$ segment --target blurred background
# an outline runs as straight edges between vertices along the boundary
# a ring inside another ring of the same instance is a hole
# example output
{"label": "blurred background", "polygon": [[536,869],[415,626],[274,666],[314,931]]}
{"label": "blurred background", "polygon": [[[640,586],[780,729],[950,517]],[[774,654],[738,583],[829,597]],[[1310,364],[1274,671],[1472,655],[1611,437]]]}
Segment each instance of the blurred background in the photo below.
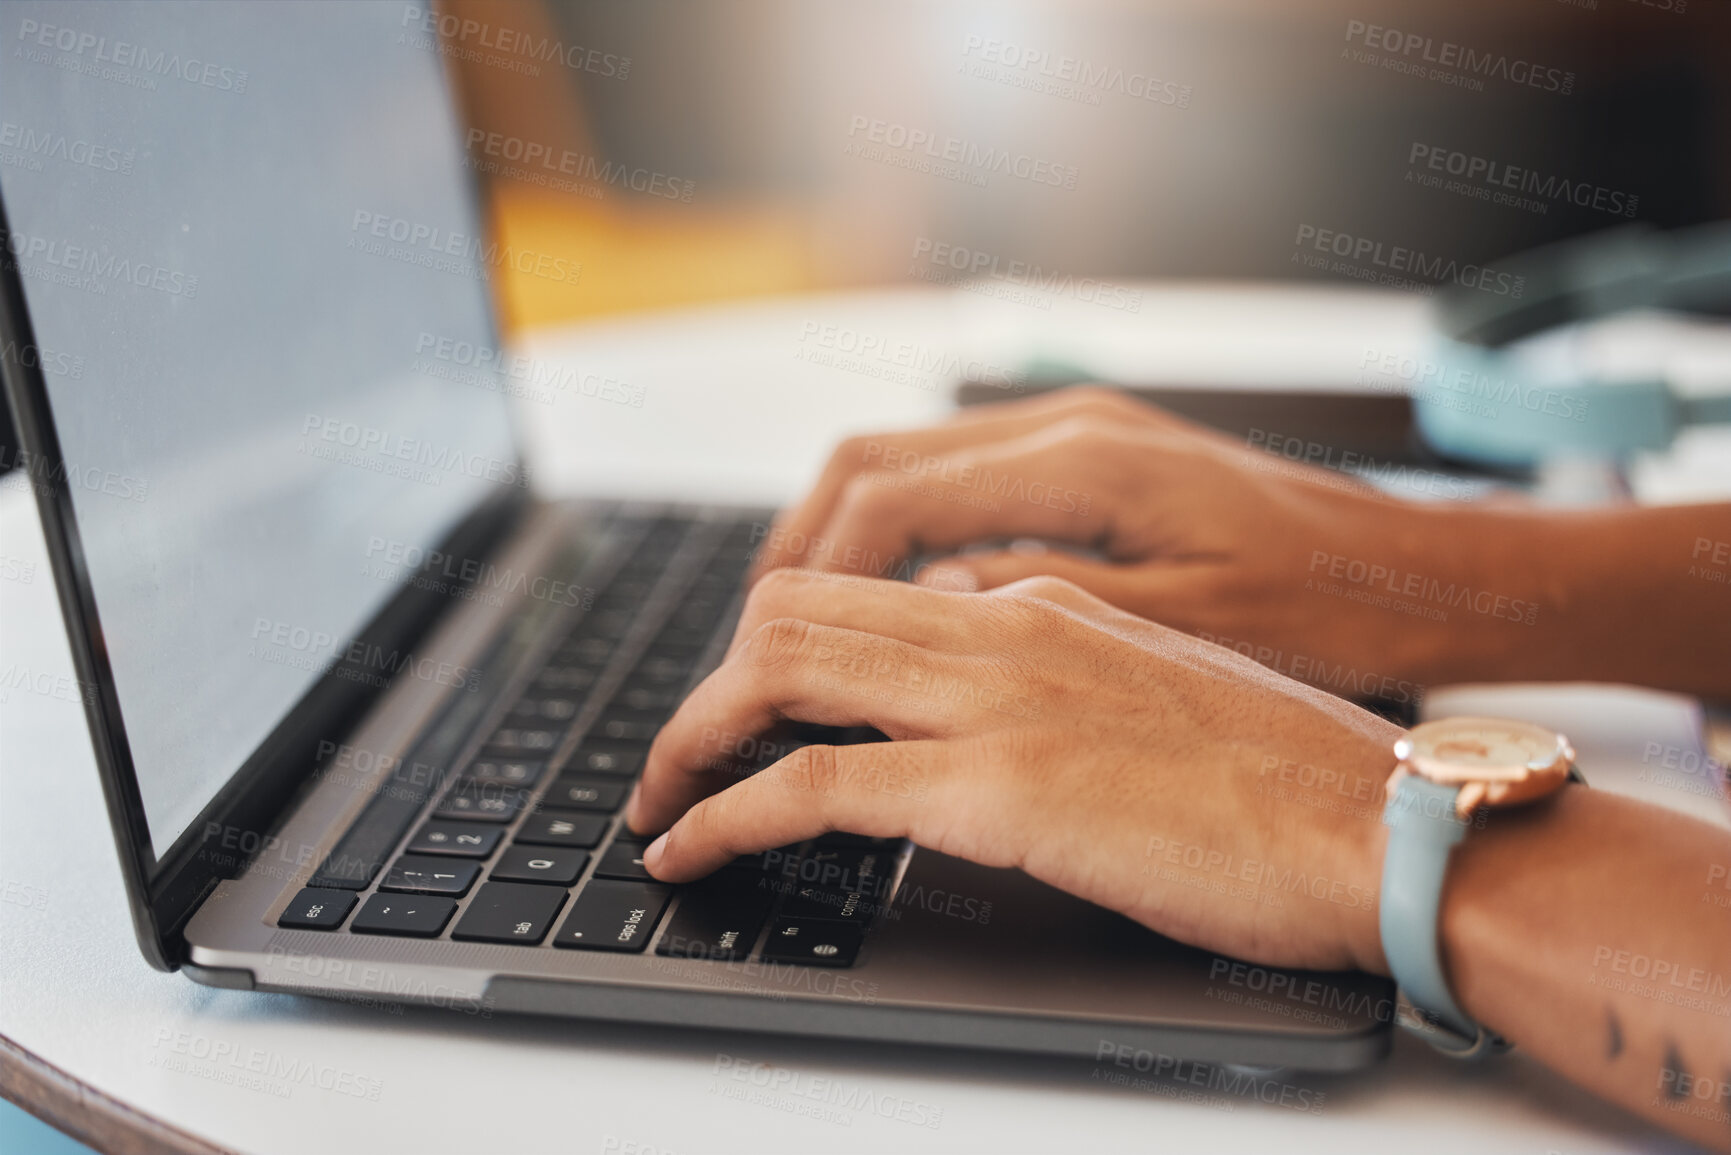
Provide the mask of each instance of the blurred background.
{"label": "blurred background", "polygon": [[1345,0],[1089,0],[1085,2],[758,0],[704,6],[676,0],[449,0],[435,19],[470,122],[469,152],[502,242],[582,262],[576,285],[508,272],[497,288],[507,329],[680,303],[821,288],[937,282],[980,267],[1123,281],[1142,278],[1348,279],[1353,272],[1305,262],[1305,226],[1419,254],[1411,291],[1437,270],[1490,261],[1533,245],[1637,221],[1668,229],[1731,216],[1731,6],[1699,0],[1474,0],[1450,4]]}

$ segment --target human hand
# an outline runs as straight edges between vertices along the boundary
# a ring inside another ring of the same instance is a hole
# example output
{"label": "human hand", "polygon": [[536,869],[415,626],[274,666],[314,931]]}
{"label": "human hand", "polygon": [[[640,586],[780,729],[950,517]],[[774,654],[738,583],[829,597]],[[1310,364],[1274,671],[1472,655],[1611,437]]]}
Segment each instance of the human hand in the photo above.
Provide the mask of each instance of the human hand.
{"label": "human hand", "polygon": [[[1048,396],[978,408],[935,428],[847,439],[838,447],[809,497],[780,516],[760,546],[755,576],[785,565],[911,579],[939,589],[991,589],[1035,574],[1062,577],[1125,610],[1233,646],[1290,675],[1344,694],[1414,700],[1422,683],[1493,669],[1506,648],[1530,644],[1538,604],[1516,566],[1533,548],[1502,549],[1495,518],[1463,524],[1458,511],[1393,499],[1352,476],[1276,457],[1107,389],[1077,388]],[[953,557],[912,570],[910,559],[1003,539],[1022,539],[1011,548]],[[1067,543],[1103,555],[1089,558],[1061,547]]]}
{"label": "human hand", "polygon": [[[782,570],[760,581],[749,596],[733,647],[722,665],[699,686],[656,738],[627,817],[638,832],[668,831],[645,855],[656,877],[679,883],[704,876],[733,858],[835,830],[897,838],[990,866],[1014,868],[1190,944],[1273,965],[1382,970],[1376,911],[1384,835],[1374,807],[1400,729],[1336,698],[1281,677],[1248,659],[1113,608],[1065,581],[1037,577],[977,595],[804,570]],[[873,725],[893,741],[853,746],[807,746],[743,780],[730,773],[724,751],[784,719],[838,726]],[[1349,782],[1367,783],[1369,816],[1278,798],[1271,769],[1296,765],[1323,768]]]}

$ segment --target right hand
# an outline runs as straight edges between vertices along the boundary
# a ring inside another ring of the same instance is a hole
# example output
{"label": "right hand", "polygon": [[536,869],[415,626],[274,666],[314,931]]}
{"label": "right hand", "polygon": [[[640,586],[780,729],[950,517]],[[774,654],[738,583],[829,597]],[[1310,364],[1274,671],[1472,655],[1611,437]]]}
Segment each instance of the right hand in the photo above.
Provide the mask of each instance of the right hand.
{"label": "right hand", "polygon": [[[1392,499],[1348,475],[1277,458],[1107,389],[1087,387],[971,410],[936,428],[851,438],[839,445],[810,496],[777,519],[759,553],[758,573],[788,565],[914,580],[941,589],[990,589],[1037,574],[1060,577],[1129,612],[1233,646],[1294,676],[1350,695],[1388,693],[1395,679],[1424,678],[1441,648],[1472,649],[1470,616],[1458,613],[1446,639],[1416,611],[1391,608],[1385,585],[1389,580],[1472,584],[1459,559],[1437,550],[1432,507]],[[992,552],[971,552],[911,571],[910,559],[1004,539],[1029,539]],[[1068,543],[1101,555],[1090,557],[1044,543]]]}

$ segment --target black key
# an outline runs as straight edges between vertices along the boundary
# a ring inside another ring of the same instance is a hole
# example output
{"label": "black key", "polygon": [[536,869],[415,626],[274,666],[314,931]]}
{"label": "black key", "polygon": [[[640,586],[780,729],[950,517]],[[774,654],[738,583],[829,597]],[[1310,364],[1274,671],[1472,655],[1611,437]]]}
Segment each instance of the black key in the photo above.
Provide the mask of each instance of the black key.
{"label": "black key", "polygon": [[635,775],[642,769],[647,753],[647,746],[636,744],[609,742],[598,742],[587,738],[566,765],[565,772],[629,776]]}
{"label": "black key", "polygon": [[565,807],[590,811],[612,812],[622,804],[626,788],[626,782],[561,776],[548,791],[544,801],[546,805],[557,808]]}
{"label": "black key", "polygon": [[796,862],[784,860],[779,871],[779,877],[796,883],[838,889],[856,889],[868,886],[868,880],[884,871],[887,856],[879,852],[848,847],[834,848],[815,846]]}
{"label": "black key", "polygon": [[631,710],[660,712],[664,717],[670,714],[680,701],[679,693],[663,687],[639,686],[628,683],[613,696],[613,703]]}
{"label": "black key", "polygon": [[838,831],[825,834],[814,841],[814,850],[851,848],[874,850],[892,855],[898,852],[905,843],[904,839],[867,836]]}
{"label": "black key", "polygon": [[471,779],[459,780],[434,813],[436,817],[448,819],[455,818],[487,822],[508,822],[528,805],[530,794],[526,788],[493,784],[480,784]]}
{"label": "black key", "polygon": [[736,858],[722,867],[721,871],[754,875],[769,875],[779,878],[785,872],[790,872],[788,878],[792,878],[800,857],[799,852],[805,843],[796,843]]}
{"label": "black key", "polygon": [[723,872],[684,888],[672,920],[657,949],[657,955],[724,961],[740,960],[748,956],[775,896],[758,876]]}
{"label": "black key", "polygon": [[430,854],[474,858],[484,858],[490,855],[497,846],[503,834],[503,830],[462,822],[433,822],[425,823],[406,849],[412,854]]}
{"label": "black key", "polygon": [[598,669],[605,666],[612,655],[614,648],[613,642],[605,638],[586,636],[567,641],[557,652],[555,660],[562,665],[577,666]]}
{"label": "black key", "polygon": [[393,864],[380,886],[381,891],[392,891],[460,896],[466,893],[480,872],[480,864],[470,861],[453,861],[449,858],[426,856],[403,855]]}
{"label": "black key", "polygon": [[484,750],[486,754],[504,757],[543,755],[550,753],[559,743],[565,732],[564,728],[504,726],[495,731],[488,739]]}
{"label": "black key", "polygon": [[708,594],[696,593],[688,594],[685,600],[671,612],[662,634],[671,629],[683,629],[702,630],[712,634],[717,620],[725,607],[725,601],[717,591]]}
{"label": "black key", "polygon": [[379,783],[378,793],[326,858],[308,884],[315,888],[365,889],[389,860],[389,854],[430,797],[455,776],[431,763],[411,758],[400,763]]}
{"label": "black key", "polygon": [[648,943],[673,891],[668,886],[648,883],[594,880],[590,882],[577,897],[575,904],[553,941],[556,947],[634,953],[641,952]]}
{"label": "black key", "polygon": [[696,628],[669,623],[658,633],[652,645],[654,651],[667,653],[684,652],[695,653],[705,648],[713,633],[713,626],[709,624]]}
{"label": "black key", "polygon": [[322,930],[336,929],[341,924],[358,901],[357,896],[351,891],[308,887],[301,890],[280,916],[278,922],[279,927]]}
{"label": "black key", "polygon": [[417,895],[381,894],[371,895],[349,928],[355,933],[378,934],[429,938],[438,936],[456,909],[457,905],[452,898]]}
{"label": "black key", "polygon": [[530,696],[518,700],[508,711],[508,716],[515,725],[532,725],[543,722],[565,723],[571,721],[579,711],[579,700],[566,696]]}
{"label": "black key", "polygon": [[451,935],[456,940],[534,945],[540,942],[565,900],[566,892],[560,888],[487,881],[477,892]]}
{"label": "black key", "polygon": [[567,887],[574,884],[589,860],[589,853],[585,850],[514,845],[505,851],[489,875],[490,880],[497,881],[545,884]]}
{"label": "black key", "polygon": [[584,620],[579,628],[581,634],[587,637],[616,641],[624,636],[630,629],[634,616],[632,611],[635,606],[622,605],[615,601],[612,590],[609,594]]}
{"label": "black key", "polygon": [[542,669],[535,679],[533,684],[537,690],[547,692],[585,692],[592,687],[598,676],[596,669],[576,664],[553,664]]}
{"label": "black key", "polygon": [[639,712],[611,706],[590,730],[590,739],[600,739],[617,742],[650,743],[666,720],[660,712]]}
{"label": "black key", "polygon": [[654,879],[643,865],[643,853],[648,843],[628,838],[619,838],[614,841],[600,859],[594,875],[598,878],[641,881],[649,881]]}
{"label": "black key", "polygon": [[515,844],[583,848],[592,848],[597,845],[605,833],[610,820],[607,815],[553,810],[541,810],[529,816],[514,840]]}
{"label": "black key", "polygon": [[778,918],[765,942],[762,957],[765,962],[790,963],[813,966],[844,967],[852,966],[863,941],[864,929],[858,926],[820,919]]}
{"label": "black key", "polygon": [[537,784],[544,773],[546,764],[542,761],[502,760],[488,760],[475,761],[467,768],[466,775],[481,784],[499,783],[531,787]]}
{"label": "black key", "polygon": [[888,880],[872,879],[870,885],[858,888],[829,888],[775,880],[776,889],[786,895],[779,913],[788,918],[837,920],[864,924],[870,922],[884,909]]}
{"label": "black key", "polygon": [[637,666],[632,676],[633,682],[641,685],[682,688],[690,675],[692,666],[690,659],[678,659],[656,656],[646,656]]}

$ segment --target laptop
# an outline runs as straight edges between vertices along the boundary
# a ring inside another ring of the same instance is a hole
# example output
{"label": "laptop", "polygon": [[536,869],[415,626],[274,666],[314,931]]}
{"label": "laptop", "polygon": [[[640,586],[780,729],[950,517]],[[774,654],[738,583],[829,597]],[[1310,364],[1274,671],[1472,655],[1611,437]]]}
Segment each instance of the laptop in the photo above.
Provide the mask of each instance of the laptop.
{"label": "laptop", "polygon": [[[483,233],[434,17],[410,4],[7,4],[0,100],[4,388],[22,438],[17,471],[36,492],[140,947],[149,964],[224,989],[1073,1056],[1160,1071],[1168,1059],[1337,1071],[1368,1065],[1388,1050],[1394,991],[1375,976],[1274,971],[1188,948],[1026,877],[847,831],[745,857],[701,882],[672,888],[649,877],[619,811],[658,728],[721,655],[740,608],[743,576],[772,511],[719,505],[540,498],[513,436],[526,367],[499,349],[488,285],[516,254]],[[882,740],[877,733],[796,726],[731,742],[724,759],[743,776],[806,743]],[[551,372],[534,389],[575,392],[577,376]]]}

